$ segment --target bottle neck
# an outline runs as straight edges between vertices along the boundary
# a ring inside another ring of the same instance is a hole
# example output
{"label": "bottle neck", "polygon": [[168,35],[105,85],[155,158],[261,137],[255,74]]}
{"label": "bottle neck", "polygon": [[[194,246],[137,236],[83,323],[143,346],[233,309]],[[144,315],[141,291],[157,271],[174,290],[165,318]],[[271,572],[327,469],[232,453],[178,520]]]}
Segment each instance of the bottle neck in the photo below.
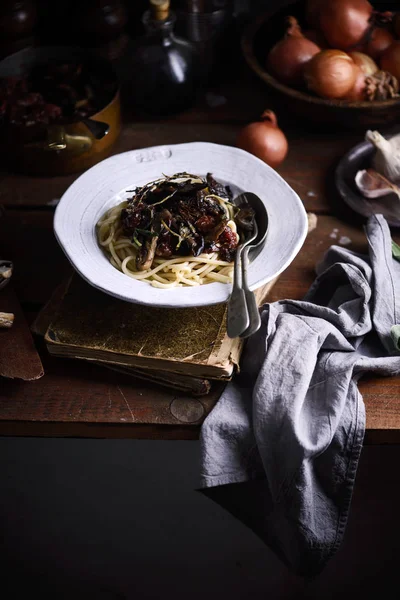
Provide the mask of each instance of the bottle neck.
{"label": "bottle neck", "polygon": [[150,10],[149,10],[144,13],[142,20],[143,24],[147,33],[160,33],[160,37],[166,37],[170,36],[173,32],[176,20],[175,14],[171,11],[166,19],[160,20],[155,19]]}
{"label": "bottle neck", "polygon": [[147,34],[151,36],[159,44],[165,47],[172,45],[175,39],[174,32],[174,28],[176,19],[174,14],[171,12],[165,20],[159,20],[155,19],[150,11],[146,11],[143,16],[142,21]]}

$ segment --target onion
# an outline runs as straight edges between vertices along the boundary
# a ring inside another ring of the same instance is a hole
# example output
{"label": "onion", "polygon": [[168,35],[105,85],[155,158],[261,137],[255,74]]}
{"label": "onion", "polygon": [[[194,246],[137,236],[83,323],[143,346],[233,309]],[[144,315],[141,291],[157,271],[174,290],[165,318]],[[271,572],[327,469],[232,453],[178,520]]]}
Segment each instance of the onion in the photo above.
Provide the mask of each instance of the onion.
{"label": "onion", "polygon": [[308,88],[315,92],[320,96],[327,98],[344,98],[354,86],[358,74],[355,64],[349,55],[342,51],[334,49],[327,49],[314,56],[306,66],[304,74]]}
{"label": "onion", "polygon": [[399,80],[400,80],[400,41],[394,41],[382,54],[380,58],[380,66],[383,71],[387,71]]}
{"label": "onion", "polygon": [[258,157],[273,168],[282,163],[286,156],[288,151],[288,143],[286,137],[282,131],[278,126],[276,116],[272,110],[265,110],[261,116],[260,121],[248,124],[239,133],[237,140],[237,146],[242,149]]}
{"label": "onion", "polygon": [[371,57],[361,52],[349,52],[349,55],[357,66],[360,67],[363,72],[366,76],[371,75],[378,71],[378,66]]}
{"label": "onion", "polygon": [[302,83],[304,66],[320,49],[316,44],[304,37],[296,19],[292,16],[287,18],[288,27],[285,36],[270,50],[267,60],[267,67],[276,77],[280,81],[289,85],[298,85]]}
{"label": "onion", "polygon": [[366,83],[365,80],[366,76],[362,69],[357,65],[355,66],[356,72],[356,79],[352,89],[345,95],[344,99],[351,102],[361,101],[365,101],[365,87]]}
{"label": "onion", "polygon": [[380,27],[375,27],[371,32],[371,34],[364,46],[363,51],[375,60],[379,58],[382,53],[391,45],[394,40],[393,36],[387,29]]}
{"label": "onion", "polygon": [[370,21],[373,13],[373,6],[366,0],[327,0],[320,6],[319,13],[319,24],[322,32],[331,47],[345,50],[355,46],[361,43],[366,35],[371,25]]}

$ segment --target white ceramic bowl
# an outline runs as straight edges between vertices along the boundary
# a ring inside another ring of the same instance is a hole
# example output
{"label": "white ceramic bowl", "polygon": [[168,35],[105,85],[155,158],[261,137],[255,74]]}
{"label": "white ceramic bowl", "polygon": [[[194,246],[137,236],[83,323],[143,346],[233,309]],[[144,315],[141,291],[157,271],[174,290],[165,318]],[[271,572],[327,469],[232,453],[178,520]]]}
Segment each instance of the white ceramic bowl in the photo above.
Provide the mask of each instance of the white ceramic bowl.
{"label": "white ceramic bowl", "polygon": [[183,307],[209,305],[226,301],[231,291],[231,285],[217,282],[200,286],[165,289],[156,288],[145,282],[135,280],[113,268],[97,241],[95,227],[98,220],[105,211],[132,195],[126,192],[164,175],[185,171],[205,176],[208,171],[219,181],[230,185],[235,195],[243,191],[254,192],[265,202],[269,216],[269,229],[265,245],[249,266],[248,278],[251,289],[255,289],[267,283],[288,267],[299,251],[307,235],[307,216],[301,200],[291,188],[275,171],[253,155],[236,148],[211,143],[195,142],[168,146],[160,146],[130,151],[113,156],[101,162],[84,173],[66,190],[57,207],[54,219],[54,229],[57,240],[75,269],[88,283],[101,290],[120,299],[130,302],[162,307]]}

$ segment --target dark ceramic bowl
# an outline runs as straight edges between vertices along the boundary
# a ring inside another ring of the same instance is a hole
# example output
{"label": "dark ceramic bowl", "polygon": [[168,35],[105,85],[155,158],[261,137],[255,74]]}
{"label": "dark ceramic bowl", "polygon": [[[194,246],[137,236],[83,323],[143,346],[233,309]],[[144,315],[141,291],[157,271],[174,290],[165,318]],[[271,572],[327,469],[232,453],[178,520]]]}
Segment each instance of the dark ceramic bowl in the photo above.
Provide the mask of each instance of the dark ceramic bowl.
{"label": "dark ceramic bowl", "polygon": [[[389,225],[393,227],[400,227],[400,199],[393,195],[383,197],[374,199],[364,197],[358,189],[355,183],[355,176],[358,171],[366,169],[370,167],[372,158],[375,152],[374,146],[369,141],[363,141],[355,146],[341,158],[336,168],[334,177],[335,185],[337,191],[343,200],[348,205],[356,212],[364,217],[368,217],[374,214],[382,214],[386,219]],[[387,131],[382,131],[383,136],[389,138],[400,133],[400,125]]]}
{"label": "dark ceramic bowl", "polygon": [[[342,100],[334,100],[324,99],[312,94],[305,89],[294,89],[280,82],[267,71],[265,67],[268,52],[283,35],[285,30],[285,16],[294,15],[299,21],[300,25],[306,28],[305,15],[305,2],[288,2],[278,10],[271,9],[257,17],[245,30],[241,41],[243,53],[247,63],[252,70],[266,85],[269,95],[279,109],[285,108],[287,112],[296,114],[302,119],[320,126],[325,126],[329,128],[339,127],[348,129],[365,130],[369,128],[379,128],[400,122],[400,98],[383,101],[363,102],[349,102]],[[374,2],[374,8],[381,10],[393,10],[393,3]]]}

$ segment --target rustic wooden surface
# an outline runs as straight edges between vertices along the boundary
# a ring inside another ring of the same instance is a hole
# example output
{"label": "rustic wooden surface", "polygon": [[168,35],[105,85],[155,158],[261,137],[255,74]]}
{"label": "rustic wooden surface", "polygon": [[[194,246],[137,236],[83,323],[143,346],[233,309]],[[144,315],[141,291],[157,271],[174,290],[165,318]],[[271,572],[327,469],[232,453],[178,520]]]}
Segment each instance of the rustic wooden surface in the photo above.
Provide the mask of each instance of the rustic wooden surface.
{"label": "rustic wooden surface", "polygon": [[[106,438],[196,439],[203,419],[220,395],[222,388],[218,384],[208,396],[197,398],[169,390],[90,364],[48,356],[42,341],[35,339],[46,375],[34,383],[4,379],[0,381],[0,435],[76,436]],[[301,251],[292,264],[280,277],[268,298],[272,301],[284,298],[302,298],[315,276],[315,264],[332,243],[347,243],[355,251],[364,251],[366,247],[361,218],[350,211],[333,191],[332,175],[336,163],[343,153],[360,140],[357,134],[326,134],[320,131],[309,132],[282,115],[290,145],[288,158],[278,170],[300,196],[307,210],[318,214],[318,226],[309,235]],[[76,176],[57,177],[45,179],[0,173],[0,203],[6,207],[6,215],[0,222],[0,253],[14,261],[13,287],[31,323],[41,306],[48,301],[53,290],[72,270],[56,241],[52,231],[54,205]],[[265,92],[247,76],[243,85],[231,83],[213,90],[214,96],[225,98],[223,105],[212,107],[205,97],[196,108],[173,121],[127,124],[114,151],[119,152],[146,146],[200,140],[233,145],[238,131],[242,124],[258,115],[268,104]],[[400,441],[400,378],[364,377],[359,385],[366,404],[367,422],[366,443],[391,443]],[[167,421],[169,425],[159,425],[160,420]]]}
{"label": "rustic wooden surface", "polygon": [[[327,140],[326,135],[319,133],[306,133],[301,130],[292,130],[288,135],[290,147],[287,159],[277,170],[288,182],[303,200],[307,210],[321,213],[329,213],[333,209],[326,194],[326,175],[337,161],[358,139],[353,136],[343,136]],[[155,123],[138,123],[124,128],[113,152],[118,153],[154,145],[182,143],[192,141],[205,141],[234,146],[239,124],[209,124]],[[50,178],[21,176],[17,174],[0,173],[0,201],[5,206],[13,208],[50,208],[55,205],[69,185],[76,179],[78,175],[70,175]]]}
{"label": "rustic wooden surface", "polygon": [[13,289],[12,280],[1,292],[0,297],[0,310],[3,312],[14,314],[14,321],[12,327],[8,328],[0,328],[0,377],[17,378],[29,381],[35,380],[43,376],[43,367],[39,356],[35,347],[29,327],[22,309]]}

